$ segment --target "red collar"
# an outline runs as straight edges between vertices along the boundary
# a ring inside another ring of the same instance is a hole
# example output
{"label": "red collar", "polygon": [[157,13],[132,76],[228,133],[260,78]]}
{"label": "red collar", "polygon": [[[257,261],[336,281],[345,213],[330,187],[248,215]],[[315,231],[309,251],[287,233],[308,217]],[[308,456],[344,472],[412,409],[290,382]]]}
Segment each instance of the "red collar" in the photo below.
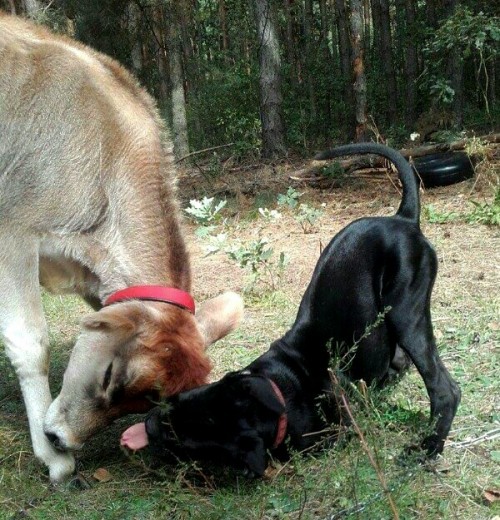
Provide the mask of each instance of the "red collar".
{"label": "red collar", "polygon": [[[287,428],[287,416],[286,411],[280,415],[278,422],[275,440],[273,445],[273,449],[277,448],[283,441],[285,437]],[[286,409],[286,402],[283,395],[281,391],[275,382],[268,378],[268,380],[275,393],[276,396],[281,403]]]}
{"label": "red collar", "polygon": [[121,290],[117,291],[109,296],[104,303],[104,307],[116,303],[133,299],[164,302],[174,305],[189,311],[193,314],[195,313],[195,303],[191,295],[184,291],[176,288],[150,285],[144,286],[134,286]]}

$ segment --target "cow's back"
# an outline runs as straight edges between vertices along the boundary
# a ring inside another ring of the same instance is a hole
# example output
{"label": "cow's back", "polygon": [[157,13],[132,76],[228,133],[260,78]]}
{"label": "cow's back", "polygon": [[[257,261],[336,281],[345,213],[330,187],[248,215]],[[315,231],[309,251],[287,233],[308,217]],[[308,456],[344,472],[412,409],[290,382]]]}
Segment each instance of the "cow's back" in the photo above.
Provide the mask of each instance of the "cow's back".
{"label": "cow's back", "polygon": [[20,222],[38,232],[64,230],[74,232],[92,228],[108,206],[110,197],[119,198],[120,185],[140,185],[142,172],[147,170],[148,179],[156,174],[160,183],[161,168],[150,166],[162,163],[161,126],[152,100],[128,73],[113,60],[67,38],[56,36],[41,28],[16,18],[0,14],[0,146],[0,219]]}

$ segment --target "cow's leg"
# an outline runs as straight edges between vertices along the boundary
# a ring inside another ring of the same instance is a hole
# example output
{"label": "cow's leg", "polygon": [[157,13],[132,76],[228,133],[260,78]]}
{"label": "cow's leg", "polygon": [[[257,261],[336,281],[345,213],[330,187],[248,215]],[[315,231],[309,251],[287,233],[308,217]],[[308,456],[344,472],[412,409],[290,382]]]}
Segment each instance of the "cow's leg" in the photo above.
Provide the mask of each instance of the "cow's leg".
{"label": "cow's leg", "polygon": [[47,328],[43,313],[38,277],[38,250],[36,241],[14,239],[12,236],[3,236],[0,232],[0,334],[4,340],[7,354],[18,376],[27,412],[32,442],[35,456],[48,466],[51,480],[55,482],[63,480],[74,472],[74,459],[71,454],[56,451],[45,436],[43,429],[43,420],[51,401],[48,378],[48,365],[49,357]]}

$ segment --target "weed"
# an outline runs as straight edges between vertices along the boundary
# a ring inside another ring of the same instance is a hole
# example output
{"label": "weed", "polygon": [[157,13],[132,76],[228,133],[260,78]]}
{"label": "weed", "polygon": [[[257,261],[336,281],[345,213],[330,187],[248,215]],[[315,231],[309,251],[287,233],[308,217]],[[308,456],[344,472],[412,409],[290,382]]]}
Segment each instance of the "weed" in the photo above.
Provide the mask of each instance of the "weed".
{"label": "weed", "polygon": [[268,240],[265,238],[260,238],[245,245],[240,244],[234,245],[226,250],[227,255],[242,268],[249,268],[251,272],[250,290],[253,290],[258,282],[262,282],[271,290],[276,290],[282,278],[285,269],[288,264],[288,259],[284,252],[280,252],[277,260],[273,260],[274,251],[272,247],[268,247]]}
{"label": "weed", "polygon": [[293,187],[289,187],[286,194],[279,194],[277,200],[279,205],[287,206],[291,209],[295,209],[298,205],[299,198],[304,194],[296,191]]}
{"label": "weed", "polygon": [[475,157],[481,159],[485,158],[487,156],[488,146],[480,138],[474,137],[470,137],[472,138],[466,139],[465,149],[464,150],[466,154],[470,157]]}
{"label": "weed", "polygon": [[478,223],[492,226],[496,226],[500,225],[500,187],[497,187],[493,201],[490,203],[480,203],[476,201],[471,201],[474,207],[470,214],[466,216],[466,222],[471,223]]}
{"label": "weed", "polygon": [[316,223],[323,213],[323,211],[319,209],[310,206],[302,202],[299,207],[297,213],[294,218],[300,225],[304,233],[308,234],[313,232],[315,223]]}
{"label": "weed", "polygon": [[282,215],[276,210],[270,210],[266,208],[259,207],[258,210],[259,214],[268,222],[275,220],[280,219]]}
{"label": "weed", "polygon": [[250,282],[247,290],[253,291],[258,283],[260,283],[270,290],[275,291],[278,287],[282,279],[285,269],[288,264],[288,257],[284,252],[280,252],[277,259],[274,256],[274,249],[268,245],[269,241],[265,238],[260,237],[256,240],[245,243],[237,242],[228,245],[227,234],[223,233],[218,235],[210,237],[210,242],[206,249],[206,254],[209,255],[222,251],[241,268],[250,270]]}
{"label": "weed", "polygon": [[184,210],[186,211],[195,222],[201,225],[206,226],[214,223],[218,223],[222,218],[221,210],[226,206],[227,201],[222,201],[216,202],[214,198],[209,198],[205,197],[201,200],[195,199],[190,200],[190,206]]}
{"label": "weed", "polygon": [[325,177],[331,179],[341,179],[345,177],[345,171],[341,165],[339,161],[333,161],[333,162],[325,166],[321,170],[321,174]]}
{"label": "weed", "polygon": [[456,221],[460,219],[460,214],[453,212],[441,212],[435,209],[433,205],[430,204],[425,206],[423,211],[424,217],[430,223],[437,224],[441,224]]}

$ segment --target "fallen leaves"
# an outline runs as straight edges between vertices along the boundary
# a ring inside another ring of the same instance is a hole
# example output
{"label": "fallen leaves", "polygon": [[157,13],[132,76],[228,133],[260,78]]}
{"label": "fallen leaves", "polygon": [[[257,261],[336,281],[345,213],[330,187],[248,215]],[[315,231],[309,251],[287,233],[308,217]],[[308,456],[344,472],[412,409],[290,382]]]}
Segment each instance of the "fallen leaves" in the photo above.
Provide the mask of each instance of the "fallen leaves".
{"label": "fallen leaves", "polygon": [[109,471],[104,468],[98,468],[92,475],[94,479],[101,483],[104,483],[109,481],[113,479],[112,475]]}

